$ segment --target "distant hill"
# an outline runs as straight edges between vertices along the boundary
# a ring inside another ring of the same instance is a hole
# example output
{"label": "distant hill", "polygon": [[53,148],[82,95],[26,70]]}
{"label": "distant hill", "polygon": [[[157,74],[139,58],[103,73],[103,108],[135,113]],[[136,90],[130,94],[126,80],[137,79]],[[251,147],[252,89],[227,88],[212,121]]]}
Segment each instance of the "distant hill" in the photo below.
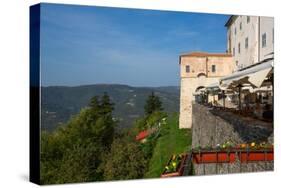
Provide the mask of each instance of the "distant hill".
{"label": "distant hill", "polygon": [[42,87],[42,124],[42,130],[52,131],[61,124],[66,123],[71,117],[79,112],[81,108],[85,107],[88,105],[91,98],[96,95],[101,95],[105,92],[107,92],[111,99],[115,104],[114,117],[118,118],[120,119],[119,128],[125,128],[130,127],[135,119],[141,116],[144,112],[143,108],[146,100],[152,91],[159,96],[163,104],[165,111],[170,112],[179,112],[179,87],[175,86],[159,87],[133,87],[125,85],[111,84],[98,84],[96,85],[90,85],[70,87],[64,86],[56,86]]}

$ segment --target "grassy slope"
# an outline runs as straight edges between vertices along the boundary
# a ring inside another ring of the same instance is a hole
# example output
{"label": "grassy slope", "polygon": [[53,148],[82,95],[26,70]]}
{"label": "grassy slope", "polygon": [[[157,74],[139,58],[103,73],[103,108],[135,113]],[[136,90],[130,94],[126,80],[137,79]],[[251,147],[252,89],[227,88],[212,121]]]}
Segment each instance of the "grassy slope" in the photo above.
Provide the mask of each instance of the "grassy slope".
{"label": "grassy slope", "polygon": [[153,178],[160,177],[161,174],[164,168],[170,157],[174,154],[178,154],[186,152],[191,146],[191,130],[189,129],[179,129],[178,122],[178,114],[175,114],[168,117],[167,125],[161,127],[161,134],[162,136],[158,138],[156,145],[154,149],[153,155],[150,161],[149,168],[145,175],[145,178]]}

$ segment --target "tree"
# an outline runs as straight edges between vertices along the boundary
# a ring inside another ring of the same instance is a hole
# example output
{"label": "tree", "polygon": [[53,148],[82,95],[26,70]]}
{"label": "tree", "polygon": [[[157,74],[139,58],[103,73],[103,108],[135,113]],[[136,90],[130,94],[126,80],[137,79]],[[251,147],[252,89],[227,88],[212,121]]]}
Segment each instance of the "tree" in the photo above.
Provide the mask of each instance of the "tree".
{"label": "tree", "polygon": [[114,109],[114,104],[115,103],[111,102],[110,98],[107,94],[106,92],[105,92],[102,97],[100,102],[100,106],[101,118],[98,119],[97,125],[99,125],[102,127],[104,127],[104,131],[101,137],[102,141],[102,142],[106,148],[109,148],[113,140],[114,133],[114,129],[115,123],[112,116],[112,113]]}
{"label": "tree", "polygon": [[163,110],[162,106],[162,102],[160,100],[158,96],[154,95],[154,93],[153,91],[146,101],[146,103],[144,107],[146,115],[149,115],[156,111],[161,111]]}
{"label": "tree", "polygon": [[115,123],[112,118],[112,112],[114,108],[114,105],[107,94],[104,94],[100,101],[98,96],[93,97],[90,102],[89,107],[81,110],[80,113],[75,116],[64,126],[59,128],[52,133],[43,133],[41,143],[41,184],[60,183],[67,183],[103,180],[102,172],[99,167],[102,161],[103,152],[109,152],[113,140]]}
{"label": "tree", "polygon": [[81,145],[79,144],[75,144],[72,149],[66,150],[59,168],[58,167],[57,175],[59,175],[59,177],[56,182],[57,183],[70,183],[83,182],[98,181],[103,180],[102,174],[103,173],[98,170],[99,165],[101,164],[101,159],[102,161],[100,154],[102,152],[102,148],[92,142],[88,142]]}
{"label": "tree", "polygon": [[112,115],[112,113],[114,109],[114,102],[113,104],[110,100],[110,97],[108,96],[106,92],[105,92],[102,97],[101,100],[101,105],[100,103],[101,111],[102,115]]}
{"label": "tree", "polygon": [[91,98],[90,103],[89,105],[92,110],[98,110],[100,107],[99,97],[97,96],[95,96]]}
{"label": "tree", "polygon": [[125,136],[126,137],[118,138],[114,139],[111,149],[104,161],[104,166],[103,164],[104,172],[104,176],[105,180],[120,180],[133,179],[142,178],[144,174],[146,169],[147,163],[145,156],[140,147],[139,144],[133,141],[129,138]]}

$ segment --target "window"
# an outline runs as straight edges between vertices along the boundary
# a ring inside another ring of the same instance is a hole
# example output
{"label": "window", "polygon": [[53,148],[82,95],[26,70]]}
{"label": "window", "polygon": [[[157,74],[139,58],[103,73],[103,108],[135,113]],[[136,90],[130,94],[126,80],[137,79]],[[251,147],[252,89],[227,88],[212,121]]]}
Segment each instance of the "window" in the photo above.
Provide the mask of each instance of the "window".
{"label": "window", "polygon": [[247,50],[248,46],[248,37],[246,37],[245,42],[245,47]]}
{"label": "window", "polygon": [[233,48],[233,56],[235,56],[235,48]]}
{"label": "window", "polygon": [[212,72],[216,72],[216,65],[212,65]]}
{"label": "window", "polygon": [[251,22],[250,21],[250,16],[247,16],[247,23]]}
{"label": "window", "polygon": [[238,52],[240,55],[240,43],[238,43]]}
{"label": "window", "polygon": [[236,33],[236,27],[234,31],[234,32],[236,36],[237,31]]}
{"label": "window", "polygon": [[186,67],[186,72],[189,73],[190,71],[190,66],[188,64]]}
{"label": "window", "polygon": [[240,22],[240,30],[242,30],[242,22]]}
{"label": "window", "polygon": [[266,33],[265,33],[263,34],[262,35],[262,47],[266,47]]}

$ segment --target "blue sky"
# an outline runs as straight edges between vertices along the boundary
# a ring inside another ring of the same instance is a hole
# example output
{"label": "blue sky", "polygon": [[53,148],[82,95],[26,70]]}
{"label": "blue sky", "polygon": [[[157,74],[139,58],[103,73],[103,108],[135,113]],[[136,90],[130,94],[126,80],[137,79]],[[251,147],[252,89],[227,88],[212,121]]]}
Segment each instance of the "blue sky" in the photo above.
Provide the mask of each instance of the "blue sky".
{"label": "blue sky", "polygon": [[192,51],[225,52],[226,48],[226,29],[224,25],[229,16],[224,15],[150,10],[110,8],[89,6],[82,6],[50,4],[43,4],[41,11],[41,81],[43,86],[58,85],[65,85],[69,86],[90,84],[111,83],[125,84],[133,86],[174,86],[179,85],[179,66],[178,62],[179,54]]}

